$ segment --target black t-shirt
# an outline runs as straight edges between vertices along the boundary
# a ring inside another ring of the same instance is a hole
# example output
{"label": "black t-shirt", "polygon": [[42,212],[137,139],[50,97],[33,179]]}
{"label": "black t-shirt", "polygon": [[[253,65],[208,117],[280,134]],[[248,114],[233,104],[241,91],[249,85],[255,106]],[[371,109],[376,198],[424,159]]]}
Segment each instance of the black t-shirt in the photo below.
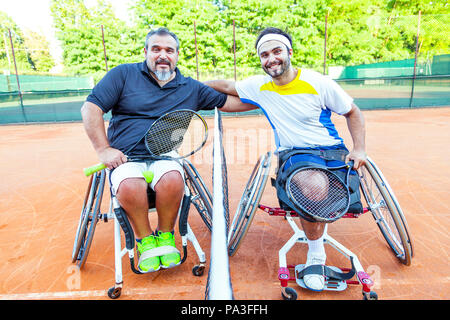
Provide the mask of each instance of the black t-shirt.
{"label": "black t-shirt", "polygon": [[141,63],[123,64],[110,70],[94,88],[86,100],[97,105],[106,113],[111,110],[112,115],[108,129],[108,139],[111,146],[120,150],[129,156],[144,155],[148,153],[142,138],[155,120],[167,112],[180,109],[201,110],[209,110],[222,107],[226,103],[227,96],[214,90],[200,82],[189,77],[184,77],[177,68],[175,78],[161,88],[149,73],[147,65],[145,61]]}

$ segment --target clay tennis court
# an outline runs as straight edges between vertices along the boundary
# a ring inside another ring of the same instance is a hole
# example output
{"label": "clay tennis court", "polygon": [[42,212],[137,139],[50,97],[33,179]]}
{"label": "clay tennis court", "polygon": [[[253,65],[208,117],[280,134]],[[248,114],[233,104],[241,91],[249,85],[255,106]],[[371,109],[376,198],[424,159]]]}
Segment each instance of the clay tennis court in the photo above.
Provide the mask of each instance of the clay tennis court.
{"label": "clay tennis court", "polygon": [[[0,207],[0,299],[14,300],[21,299],[108,299],[106,292],[114,283],[113,222],[99,221],[86,265],[80,272],[71,262],[72,247],[88,180],[82,173],[82,169],[99,162],[81,123],[0,126],[0,164],[1,168]],[[380,168],[392,187],[404,211],[413,243],[414,255],[410,267],[400,264],[389,249],[371,215],[363,215],[357,219],[342,219],[330,225],[328,231],[330,235],[356,254],[365,269],[376,283],[374,288],[380,299],[433,300],[447,300],[450,293],[449,279],[450,177],[450,108],[428,108],[424,109],[364,111],[367,131],[367,152]],[[292,235],[292,229],[282,217],[272,217],[258,209],[248,233],[238,251],[229,261],[235,300],[281,300],[280,283],[277,277],[278,265],[278,251]],[[228,174],[231,216],[235,211],[244,187],[258,156],[273,148],[273,138],[267,120],[259,115],[235,118],[224,117],[225,136],[250,137],[242,143],[227,142]],[[191,300],[204,299],[207,272],[201,277],[192,276],[191,268],[198,262],[195,252],[190,245],[187,261],[179,267],[152,274],[136,275],[130,270],[127,257],[123,257],[123,273],[124,287],[120,299]],[[299,300],[358,300],[362,298],[360,285],[350,285],[346,291],[317,293],[305,290],[291,283],[297,291]],[[209,260],[210,234],[197,213],[192,206],[189,222]],[[211,182],[211,164],[206,156],[191,159],[209,186]],[[302,264],[306,259],[306,245],[298,244],[287,255],[288,264]],[[327,265],[349,267],[349,261],[331,247],[327,247]],[[270,206],[278,206],[274,190],[268,181],[261,203]],[[343,117],[334,117],[337,128],[350,148],[351,142]],[[271,177],[273,176],[276,163],[275,157],[272,161]],[[203,154],[210,154],[211,150],[207,145]],[[108,200],[107,196],[104,203],[107,210]]]}

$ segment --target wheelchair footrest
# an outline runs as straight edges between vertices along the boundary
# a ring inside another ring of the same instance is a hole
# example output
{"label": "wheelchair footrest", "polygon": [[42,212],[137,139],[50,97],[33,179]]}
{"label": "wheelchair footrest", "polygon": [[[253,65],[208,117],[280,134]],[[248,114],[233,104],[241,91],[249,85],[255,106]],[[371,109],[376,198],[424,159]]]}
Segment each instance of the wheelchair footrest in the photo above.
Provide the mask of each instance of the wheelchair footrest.
{"label": "wheelchair footrest", "polygon": [[[346,280],[339,280],[329,277],[325,276],[325,283],[324,290],[335,291],[342,291],[346,289],[347,288],[347,284]],[[295,279],[298,285],[303,288],[307,289],[306,285],[304,284],[303,277],[301,277],[301,272],[305,269],[305,265],[304,264],[300,264],[295,266]],[[343,271],[337,267],[331,266],[324,266],[324,267],[337,274],[343,274]]]}

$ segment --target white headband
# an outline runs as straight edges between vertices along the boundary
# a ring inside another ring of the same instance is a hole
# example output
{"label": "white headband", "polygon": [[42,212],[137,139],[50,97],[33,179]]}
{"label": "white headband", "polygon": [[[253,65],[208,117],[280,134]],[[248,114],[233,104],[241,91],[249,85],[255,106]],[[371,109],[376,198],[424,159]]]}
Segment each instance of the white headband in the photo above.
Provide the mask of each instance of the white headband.
{"label": "white headband", "polygon": [[292,47],[288,39],[284,36],[280,34],[275,34],[272,33],[264,35],[258,42],[257,45],[257,52],[259,55],[259,50],[262,44],[268,41],[275,40],[281,42],[286,45],[289,49],[292,49]]}

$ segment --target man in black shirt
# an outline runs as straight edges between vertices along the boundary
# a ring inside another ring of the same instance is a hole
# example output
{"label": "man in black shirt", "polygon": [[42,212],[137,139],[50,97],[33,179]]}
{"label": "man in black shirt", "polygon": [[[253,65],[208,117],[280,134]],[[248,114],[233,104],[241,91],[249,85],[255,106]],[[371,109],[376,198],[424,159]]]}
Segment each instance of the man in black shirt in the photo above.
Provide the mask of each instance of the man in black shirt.
{"label": "man in black shirt", "polygon": [[[243,104],[238,97],[225,95],[191,78],[184,77],[177,68],[179,49],[179,42],[177,36],[164,27],[147,33],[144,51],[146,60],[141,63],[123,64],[111,69],[94,88],[81,109],[85,129],[101,162],[111,170],[110,177],[112,188],[121,206],[126,212],[135,233],[140,259],[138,265],[141,272],[150,272],[180,264],[180,256],[177,252],[150,258],[142,257],[143,253],[161,246],[175,246],[173,231],[180,203],[184,193],[184,185],[183,170],[177,162],[166,160],[150,162],[127,162],[127,156],[138,156],[147,154],[142,137],[153,122],[159,117],[170,111],[181,109],[195,110],[221,108],[222,111],[248,110],[248,105]],[[154,178],[150,185],[156,194],[156,209],[158,213],[158,226],[154,233],[148,219],[147,184],[142,174],[143,171],[154,171]],[[106,136],[103,118],[103,114],[111,110],[112,115]]]}

